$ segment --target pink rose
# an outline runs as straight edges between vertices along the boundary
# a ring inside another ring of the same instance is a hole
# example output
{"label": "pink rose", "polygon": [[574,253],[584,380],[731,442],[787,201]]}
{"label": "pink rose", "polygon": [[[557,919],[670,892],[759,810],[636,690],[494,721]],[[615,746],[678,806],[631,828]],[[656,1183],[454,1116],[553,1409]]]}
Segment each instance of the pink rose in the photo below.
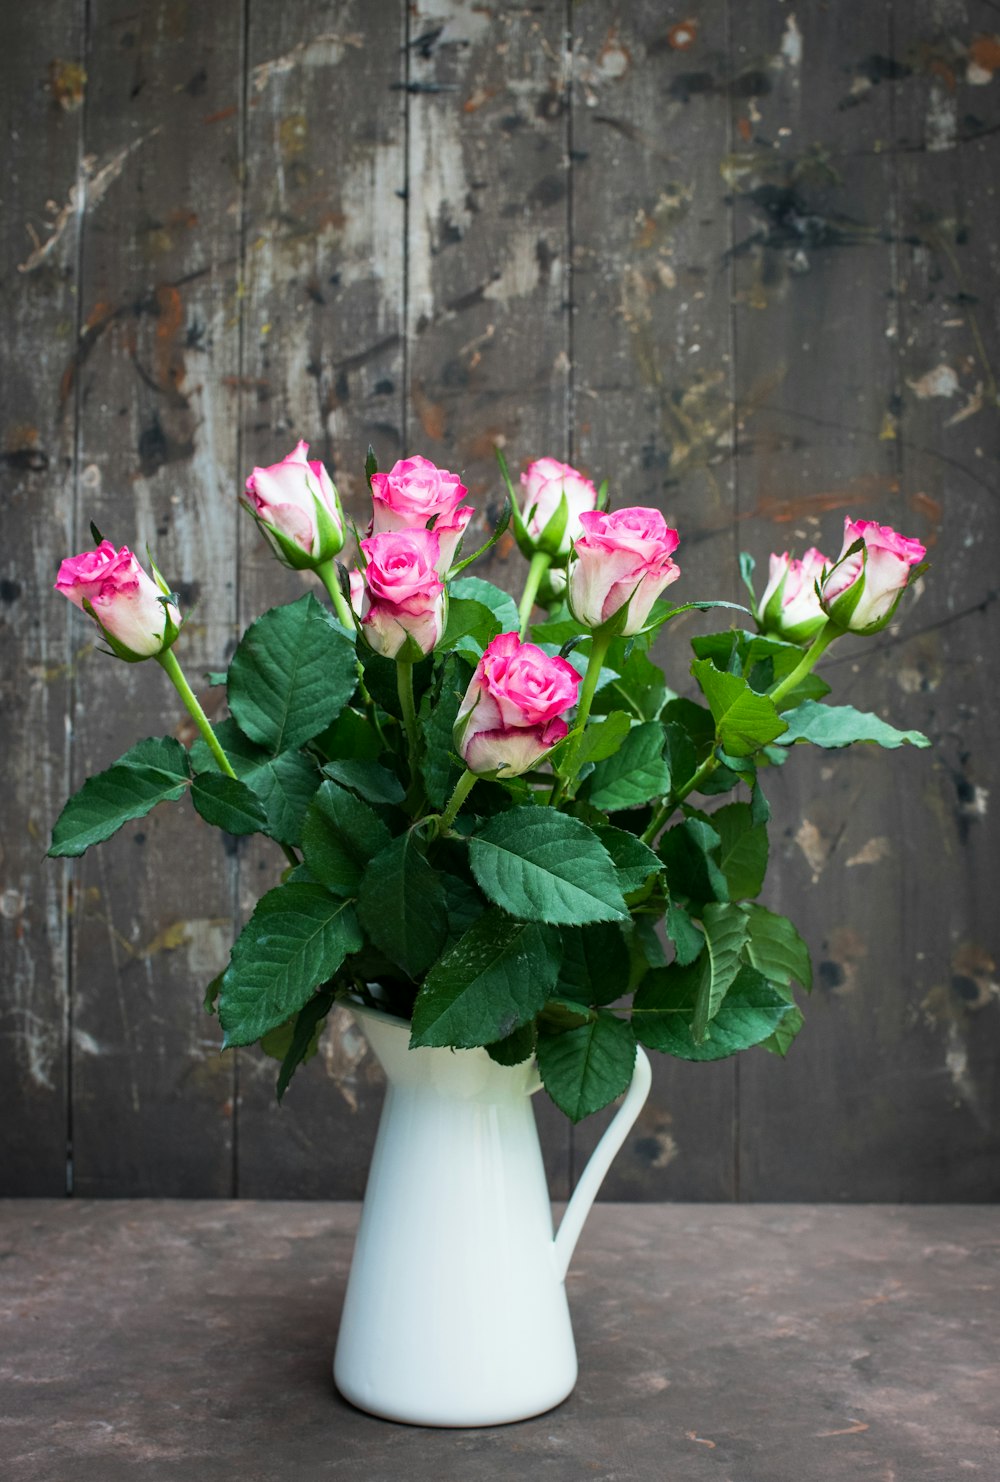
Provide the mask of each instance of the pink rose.
{"label": "pink rose", "polygon": [[575,705],[581,680],[575,669],[562,658],[548,656],[536,645],[521,641],[515,632],[494,637],[482,656],[460,706],[454,730],[455,746],[470,770],[478,774],[497,772],[508,778],[531,768],[569,732],[564,717]]}
{"label": "pink rose", "polygon": [[589,628],[598,628],[629,604],[620,632],[624,635],[634,635],[644,626],[654,601],[665,588],[679,577],[681,571],[670,558],[680,542],[676,531],[668,527],[661,513],[653,508],[633,507],[609,513],[583,511],[579,517],[584,532],[575,542],[569,577],[569,603],[575,618]]}
{"label": "pink rose", "polygon": [[337,492],[322,462],[308,459],[308,444],[301,440],[292,452],[279,463],[265,468],[256,467],[246,481],[248,500],[244,502],[280,559],[296,569],[312,569],[336,555],[345,543],[344,519]]}
{"label": "pink rose", "polygon": [[55,586],[81,611],[90,611],[114,652],[129,660],[145,659],[165,651],[176,639],[181,619],[178,611],[125,546],[117,551],[109,541],[103,540],[96,549],[62,561]]}
{"label": "pink rose", "polygon": [[[363,572],[364,590],[361,606],[362,631],[373,650],[390,658],[396,658],[411,639],[422,655],[429,654],[440,640],[445,627],[445,587],[438,575],[440,548],[436,533],[423,529],[379,533],[360,542],[367,564]],[[412,645],[404,657],[413,652]]]}
{"label": "pink rose", "polygon": [[[857,632],[875,632],[885,627],[892,617],[910,577],[912,568],[922,562],[926,549],[918,540],[902,536],[890,528],[871,521],[853,521],[848,517],[845,521],[844,545],[838,560],[827,572],[821,584],[821,602],[823,610],[842,629]],[[864,543],[852,553],[851,548],[859,541]]]}
{"label": "pink rose", "polygon": [[797,643],[811,640],[827,620],[817,593],[817,585],[830,561],[817,549],[811,547],[799,561],[790,557],[788,552],[770,555],[769,578],[755,614],[760,631]]}
{"label": "pink rose", "polygon": [[444,579],[456,557],[457,551],[474,511],[473,506],[461,506],[449,514],[444,513],[436,520],[432,530],[439,540],[440,548],[439,575]]}
{"label": "pink rose", "polygon": [[564,559],[568,556],[573,542],[582,532],[580,517],[584,512],[596,510],[598,503],[598,494],[592,482],[571,466],[547,457],[532,462],[521,476],[521,483],[525,491],[522,524],[522,549],[529,557],[536,550],[543,551],[555,560]]}
{"label": "pink rose", "polygon": [[438,523],[449,528],[454,526],[457,511],[468,491],[457,475],[437,467],[426,458],[415,456],[397,462],[389,472],[373,474],[371,480],[373,503],[372,534],[426,527],[429,520],[436,516]]}

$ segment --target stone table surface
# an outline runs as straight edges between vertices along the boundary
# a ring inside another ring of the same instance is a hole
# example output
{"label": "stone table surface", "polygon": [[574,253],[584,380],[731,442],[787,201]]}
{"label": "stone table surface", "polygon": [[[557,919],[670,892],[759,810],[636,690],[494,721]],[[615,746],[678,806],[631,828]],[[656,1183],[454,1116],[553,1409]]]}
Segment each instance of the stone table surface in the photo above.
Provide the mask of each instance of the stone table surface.
{"label": "stone table surface", "polygon": [[332,1478],[339,1482],[505,1482],[647,1482],[868,1482],[996,1482],[1000,1477],[1000,1211],[985,1206],[599,1205],[584,1232],[568,1280],[581,1367],[576,1392],[556,1411],[517,1425],[469,1431],[411,1428],[374,1419],[349,1407],[332,1388],[331,1358],[359,1209],[349,1204],[67,1201],[0,1202],[0,1475],[8,1482],[174,1482],[262,1482]]}

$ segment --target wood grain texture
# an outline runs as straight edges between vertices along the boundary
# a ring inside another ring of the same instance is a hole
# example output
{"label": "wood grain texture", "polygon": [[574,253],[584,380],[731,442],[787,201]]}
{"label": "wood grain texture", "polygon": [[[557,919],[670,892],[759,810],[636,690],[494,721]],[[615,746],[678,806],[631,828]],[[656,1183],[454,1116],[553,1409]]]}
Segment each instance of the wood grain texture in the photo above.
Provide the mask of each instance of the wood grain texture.
{"label": "wood grain texture", "polygon": [[[711,1067],[658,1061],[653,1095],[604,1192],[623,1199],[992,1199],[1000,1190],[995,879],[997,541],[999,20],[989,0],[801,6],[702,0],[675,14],[655,4],[364,0],[219,1],[55,2],[0,19],[10,157],[3,193],[4,395],[0,633],[7,773],[0,872],[2,1189],[13,1194],[62,1190],[68,1145],[77,1192],[330,1197],[360,1194],[377,1117],[382,1078],[345,1012],[334,1015],[319,1054],[276,1108],[272,1064],[253,1050],[223,1056],[199,1002],[242,920],[285,863],[266,840],[224,844],[183,803],[163,808],[73,865],[39,860],[65,792],[143,735],[193,735],[156,666],[121,666],[98,654],[86,622],[50,591],[60,556],[85,546],[90,518],[117,544],[150,545],[191,615],[180,656],[210,709],[223,705],[201,676],[224,663],[247,621],[311,583],[276,564],[235,502],[245,475],[305,439],[329,465],[351,515],[365,525],[364,453],[371,442],[383,467],[411,452],[464,472],[483,532],[501,505],[492,445],[503,444],[514,471],[547,453],[609,478],[616,504],[656,503],[680,529],[684,596],[739,596],[735,555],[817,545],[834,556],[847,512],[925,539],[934,566],[886,634],[840,645],[827,659],[841,699],[932,735],[935,751],[797,756],[767,780],[774,810],[768,900],[800,922],[819,969],[804,1031],[784,1064],[758,1052]],[[564,1193],[608,1116],[576,1129],[540,1107],[551,1188]],[[684,690],[693,620],[681,620],[660,641],[667,673]],[[517,593],[524,565],[507,539],[486,572]]]}
{"label": "wood grain texture", "polygon": [[[235,612],[232,560],[237,511],[232,495],[236,448],[233,394],[226,382],[236,372],[239,167],[240,4],[188,7],[164,0],[127,14],[103,2],[89,6],[85,147],[109,174],[104,196],[89,199],[83,228],[80,339],[66,369],[77,406],[80,473],[74,550],[87,546],[90,519],[117,545],[152,551],[189,617],[179,653],[198,690],[232,638]],[[185,802],[162,807],[86,857],[77,868],[73,1020],[74,1188],[88,1193],[228,1193],[231,1186],[232,1064],[217,1054],[216,1027],[201,1011],[198,990],[226,964],[232,921],[232,870],[218,839]],[[73,784],[110,764],[138,737],[174,730],[189,742],[196,734],[156,664],[118,664],[95,650],[78,672],[73,719]]]}
{"label": "wood grain texture", "polygon": [[81,184],[81,117],[77,89],[84,40],[81,7],[69,0],[35,16],[23,7],[4,7],[0,16],[0,86],[8,151],[0,224],[6,309],[0,355],[4,391],[0,493],[4,537],[0,569],[0,686],[7,782],[4,788],[0,860],[0,1123],[5,1129],[0,1166],[3,1184],[15,1193],[56,1194],[65,1191],[69,1128],[66,1039],[71,872],[62,865],[40,865],[48,830],[67,788],[67,716],[74,671],[91,637],[69,622],[65,601],[51,590],[57,564],[70,539],[74,466],[74,420],[61,403],[59,383],[65,353],[75,334],[78,216],[71,193]]}

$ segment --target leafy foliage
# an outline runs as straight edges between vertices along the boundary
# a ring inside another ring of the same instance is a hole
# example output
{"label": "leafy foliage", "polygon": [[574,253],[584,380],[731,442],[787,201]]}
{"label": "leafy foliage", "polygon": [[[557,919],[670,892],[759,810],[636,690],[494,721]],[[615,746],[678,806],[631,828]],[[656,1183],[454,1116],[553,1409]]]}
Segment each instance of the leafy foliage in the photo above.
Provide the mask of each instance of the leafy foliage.
{"label": "leafy foliage", "polygon": [[[580,700],[532,750],[534,721],[510,722],[491,694],[486,755],[494,757],[492,727],[514,726],[525,760],[473,779],[455,748],[456,716],[487,645],[520,629],[518,606],[507,591],[463,569],[497,542],[507,515],[475,556],[452,563],[441,638],[432,654],[399,664],[368,646],[371,627],[351,622],[346,572],[317,567],[341,621],[311,592],[263,614],[243,633],[226,674],[211,673],[210,683],[224,685],[230,713],[211,726],[202,712],[190,751],[172,735],[143,741],[83,785],[62,809],[48,853],[71,858],[186,791],[202,820],[238,838],[259,833],[279,846],[287,862],[281,884],[264,894],[205,996],[206,1009],[218,1013],[226,1047],[255,1042],[280,1060],[277,1097],[313,1055],[332,1006],[366,996],[411,1019],[413,1046],[484,1050],[497,1065],[518,1066],[534,1055],[548,1095],[575,1121],[606,1105],[630,1084],[637,1043],[690,1061],[711,1061],[757,1045],[783,1056],[804,1022],[795,995],[812,987],[808,947],[790,921],[758,903],[769,863],[769,806],[760,781],[803,743],[831,750],[854,744],[926,747],[929,738],[846,706],[833,705],[813,663],[838,632],[820,615],[822,632],[809,649],[787,639],[798,627],[772,623],[783,636],[733,627],[692,637],[694,696],[673,691],[651,654],[660,627],[686,609],[735,608],[732,603],[656,601],[641,632],[624,635],[620,619],[587,631],[567,604],[560,555],[535,592],[549,609],[530,639],[581,677]],[[513,533],[531,549],[522,509],[513,509]],[[545,538],[555,551],[557,525],[570,519],[566,500]],[[752,591],[753,561],[741,567]]]}

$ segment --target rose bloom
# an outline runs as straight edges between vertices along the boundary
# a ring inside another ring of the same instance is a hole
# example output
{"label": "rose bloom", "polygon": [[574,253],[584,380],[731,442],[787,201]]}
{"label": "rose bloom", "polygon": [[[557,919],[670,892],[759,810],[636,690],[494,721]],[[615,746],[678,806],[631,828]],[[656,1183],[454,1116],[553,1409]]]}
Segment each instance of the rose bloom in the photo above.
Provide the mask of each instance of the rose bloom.
{"label": "rose bloom", "polygon": [[248,502],[277,555],[290,565],[304,570],[328,560],[344,545],[344,520],[337,492],[322,462],[308,459],[308,444],[301,440],[292,452],[279,463],[265,468],[256,467],[246,481]]}
{"label": "rose bloom", "polygon": [[146,658],[159,654],[172,643],[181,620],[177,607],[164,600],[161,590],[126,546],[117,551],[109,541],[103,540],[97,548],[63,560],[60,566],[55,587],[83,612],[87,602],[103,632],[135,658]]}
{"label": "rose bloom", "polygon": [[[388,473],[374,473],[371,479],[373,514],[370,534],[426,527],[429,520],[437,516],[435,528],[455,525],[457,511],[468,491],[457,475],[439,468],[421,455],[397,461]],[[470,506],[464,523],[472,513]]]}
{"label": "rose bloom", "polygon": [[[532,546],[549,554],[554,560],[565,559],[569,554],[574,540],[582,533],[580,514],[597,509],[598,495],[593,483],[570,465],[545,457],[533,462],[521,476],[524,493],[523,521]],[[549,528],[558,515],[563,497],[566,501],[567,515],[565,527],[560,535],[556,528]]]}
{"label": "rose bloom", "polygon": [[440,549],[437,535],[425,529],[380,533],[360,542],[367,564],[363,572],[364,590],[361,602],[362,631],[373,650],[394,659],[410,637],[424,654],[429,654],[440,640],[445,626],[445,587],[438,575]]}
{"label": "rose bloom", "polygon": [[454,745],[470,770],[478,774],[497,772],[508,778],[526,772],[569,733],[564,717],[575,706],[581,681],[575,669],[564,659],[548,656],[536,645],[521,641],[515,632],[494,637],[482,656],[459,708],[454,731]]}
{"label": "rose bloom", "polygon": [[801,561],[791,558],[787,552],[770,556],[768,583],[757,607],[756,617],[760,631],[797,643],[811,639],[825,623],[826,616],[821,607],[816,588],[825,568],[832,563],[814,546],[806,551]]}
{"label": "rose bloom", "polygon": [[631,507],[608,513],[593,511],[580,514],[583,533],[574,543],[574,553],[569,572],[568,600],[575,618],[589,628],[598,628],[628,604],[628,612],[621,630],[622,635],[633,635],[642,629],[657,596],[681,574],[671,557],[679,542],[677,531],[668,527],[661,513],[653,508]]}
{"label": "rose bloom", "polygon": [[[845,520],[844,544],[839,559],[828,571],[821,585],[821,607],[840,628],[856,632],[874,632],[884,628],[891,619],[903,591],[908,583],[912,568],[923,560],[927,550],[918,540],[900,535],[889,527],[865,520],[853,521],[848,516]],[[865,546],[852,554],[847,553],[859,539]]]}

